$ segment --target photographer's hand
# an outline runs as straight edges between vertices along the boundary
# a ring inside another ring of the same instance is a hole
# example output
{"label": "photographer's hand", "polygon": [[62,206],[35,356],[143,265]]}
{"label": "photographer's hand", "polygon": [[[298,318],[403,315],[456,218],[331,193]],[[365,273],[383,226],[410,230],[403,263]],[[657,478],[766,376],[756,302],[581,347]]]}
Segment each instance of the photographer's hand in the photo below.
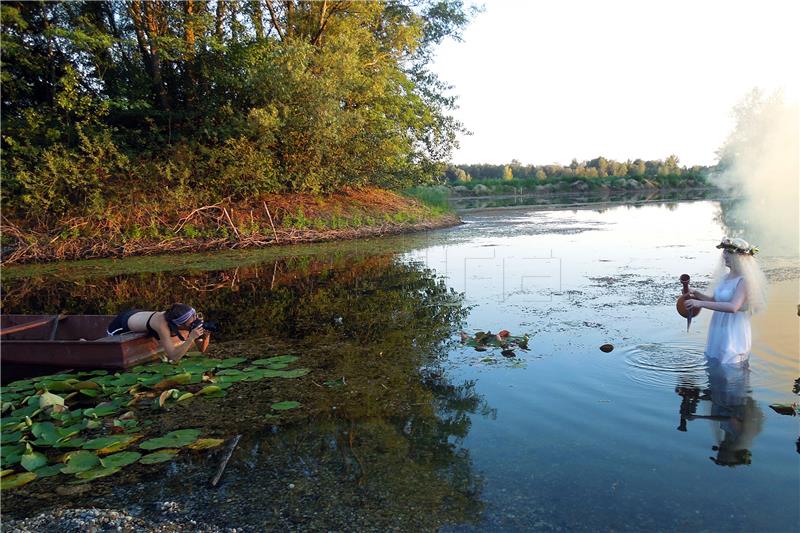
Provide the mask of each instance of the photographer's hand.
{"label": "photographer's hand", "polygon": [[199,338],[204,334],[204,330],[203,326],[198,326],[190,331],[189,336],[189,340],[194,341]]}

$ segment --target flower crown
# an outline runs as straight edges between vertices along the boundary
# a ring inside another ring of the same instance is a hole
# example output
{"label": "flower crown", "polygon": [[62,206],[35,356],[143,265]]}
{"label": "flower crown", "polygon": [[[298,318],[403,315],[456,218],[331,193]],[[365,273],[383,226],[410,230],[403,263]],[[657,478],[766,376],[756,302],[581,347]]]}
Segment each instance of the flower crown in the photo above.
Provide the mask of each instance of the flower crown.
{"label": "flower crown", "polygon": [[751,246],[746,240],[739,238],[735,238],[723,237],[720,243],[715,247],[731,251],[732,252],[744,255],[749,255],[753,256],[759,252],[758,246]]}

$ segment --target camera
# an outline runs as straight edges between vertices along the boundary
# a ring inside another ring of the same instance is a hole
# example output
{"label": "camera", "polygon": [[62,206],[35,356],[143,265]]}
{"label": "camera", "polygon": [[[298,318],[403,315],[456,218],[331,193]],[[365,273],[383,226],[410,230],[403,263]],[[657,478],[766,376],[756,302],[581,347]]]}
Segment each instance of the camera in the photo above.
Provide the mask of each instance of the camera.
{"label": "camera", "polygon": [[202,326],[204,330],[213,333],[217,332],[219,330],[218,326],[215,322],[209,321],[205,321],[201,318],[196,318],[189,326],[190,331]]}

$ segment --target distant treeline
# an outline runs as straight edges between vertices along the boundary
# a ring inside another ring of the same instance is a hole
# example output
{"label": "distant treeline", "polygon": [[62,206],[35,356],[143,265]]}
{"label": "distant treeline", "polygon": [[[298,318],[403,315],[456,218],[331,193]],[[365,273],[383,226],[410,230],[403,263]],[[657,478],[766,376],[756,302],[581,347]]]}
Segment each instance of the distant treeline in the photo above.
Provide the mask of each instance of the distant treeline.
{"label": "distant treeline", "polygon": [[443,181],[454,183],[459,182],[463,183],[475,180],[538,180],[543,182],[555,178],[645,178],[682,177],[703,181],[711,167],[697,165],[690,167],[680,166],[678,156],[672,155],[663,160],[647,160],[637,159],[620,162],[602,157],[580,162],[574,159],[568,167],[556,164],[542,165],[524,165],[515,160],[508,164],[483,164],[449,165],[442,176]]}
{"label": "distant treeline", "polygon": [[282,191],[327,192],[350,186],[404,187],[438,177],[462,126],[449,115],[454,100],[445,94],[446,86],[428,69],[434,46],[450,35],[456,38],[469,19],[461,0],[416,0],[367,2],[351,0],[128,0],[37,2],[2,1],[2,197],[4,213],[25,218],[93,213],[143,197],[162,199],[165,208]]}

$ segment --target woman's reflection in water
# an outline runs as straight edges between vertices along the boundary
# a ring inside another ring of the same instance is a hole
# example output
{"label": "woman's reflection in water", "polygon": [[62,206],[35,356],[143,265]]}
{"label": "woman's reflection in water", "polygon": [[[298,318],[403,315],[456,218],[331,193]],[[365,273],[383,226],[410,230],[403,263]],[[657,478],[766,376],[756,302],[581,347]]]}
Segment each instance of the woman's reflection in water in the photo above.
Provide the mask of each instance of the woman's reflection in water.
{"label": "woman's reflection in water", "polygon": [[[687,431],[687,422],[696,419],[706,419],[711,421],[713,434],[717,444],[711,448],[717,455],[709,458],[718,465],[727,466],[747,465],[751,463],[751,454],[750,449],[754,438],[762,429],[764,415],[751,395],[749,383],[750,371],[748,365],[722,365],[709,361],[707,368],[708,380],[708,389],[701,391],[699,387],[688,384],[677,386],[676,391],[682,398],[680,410],[681,422],[677,429],[681,431]],[[697,415],[696,411],[700,401],[711,401],[710,415]]]}

